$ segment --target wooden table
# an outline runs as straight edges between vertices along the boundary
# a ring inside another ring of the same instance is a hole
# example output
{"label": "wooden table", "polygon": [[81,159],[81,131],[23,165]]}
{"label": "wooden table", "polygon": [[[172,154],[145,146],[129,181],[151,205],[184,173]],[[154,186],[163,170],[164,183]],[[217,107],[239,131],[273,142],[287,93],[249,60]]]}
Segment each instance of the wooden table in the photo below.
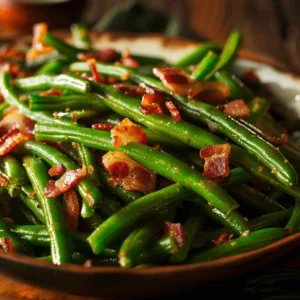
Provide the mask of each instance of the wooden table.
{"label": "wooden table", "polygon": [[[300,22],[298,15],[300,12],[300,0],[181,0],[152,0],[152,5],[183,22],[202,35],[220,42],[224,42],[229,31],[234,28],[240,29],[244,35],[243,47],[268,56],[287,65],[293,71],[300,73]],[[66,294],[49,291],[45,291],[12,281],[0,275],[0,300],[18,300],[22,299],[31,300],[96,300],[96,298],[71,296]],[[83,16],[85,20],[91,22],[95,21],[110,8],[115,5],[126,2],[123,0],[89,0],[89,5]]]}

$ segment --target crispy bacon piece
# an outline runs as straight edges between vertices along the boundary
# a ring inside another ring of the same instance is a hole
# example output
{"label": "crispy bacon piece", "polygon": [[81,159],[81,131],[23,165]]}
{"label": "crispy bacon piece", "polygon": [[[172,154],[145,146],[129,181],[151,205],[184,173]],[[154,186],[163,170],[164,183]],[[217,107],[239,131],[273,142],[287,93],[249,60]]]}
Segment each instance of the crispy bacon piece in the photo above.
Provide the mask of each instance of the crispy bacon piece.
{"label": "crispy bacon piece", "polygon": [[62,175],[64,174],[66,170],[63,164],[61,163],[59,163],[53,166],[49,169],[48,174],[52,177]]}
{"label": "crispy bacon piece", "polygon": [[125,119],[117,124],[111,131],[113,142],[113,146],[115,147],[119,147],[123,145],[126,145],[131,142],[143,144],[147,144],[148,140],[146,135],[143,129],[139,126],[130,121],[127,117]]}
{"label": "crispy bacon piece", "polygon": [[193,80],[189,75],[182,70],[177,68],[171,68],[165,67],[167,68],[154,68],[153,71],[154,75],[160,79],[166,88],[173,92],[177,94],[189,96],[191,98],[203,91],[203,85],[201,82]]}
{"label": "crispy bacon piece", "polygon": [[47,33],[48,27],[46,23],[38,23],[33,26],[33,39],[32,48],[28,50],[26,54],[26,58],[30,60],[36,58],[36,57],[41,55],[50,53],[54,51],[53,47],[48,46],[43,43],[43,39],[46,33]]}
{"label": "crispy bacon piece", "polygon": [[4,114],[0,122],[0,132],[4,134],[8,132],[12,129],[19,129],[20,132],[27,134],[33,134],[33,131],[35,123],[17,110],[15,107],[9,107],[9,108],[5,110]]}
{"label": "crispy bacon piece", "polygon": [[224,109],[223,111],[225,115],[235,118],[240,119],[245,119],[249,117],[250,115],[250,110],[243,100],[234,100],[224,105]]}
{"label": "crispy bacon piece", "polygon": [[40,96],[58,96],[62,95],[62,90],[54,89],[50,89],[48,90],[41,93],[40,92]]}
{"label": "crispy bacon piece", "polygon": [[13,129],[11,129],[8,133],[1,137],[0,142],[0,156],[2,156],[9,153],[10,152],[17,146],[22,142],[31,138],[33,136],[20,132],[20,130],[16,128]]}
{"label": "crispy bacon piece", "polygon": [[230,94],[230,90],[228,86],[225,84],[221,82],[212,81],[210,82],[203,82],[203,91],[196,95],[194,98],[200,101],[206,102],[215,105],[223,104],[227,97],[228,98]]}
{"label": "crispy bacon piece", "polygon": [[229,159],[230,149],[231,149],[229,144],[223,144],[219,145],[213,145],[203,148],[200,152],[200,158],[205,160],[203,176],[207,178],[212,180],[216,180],[224,178],[230,176]]}
{"label": "crispy bacon piece", "polygon": [[166,107],[167,107],[173,119],[177,120],[175,121],[180,121],[182,119],[180,113],[178,109],[173,102],[174,101],[167,101],[166,103]]}
{"label": "crispy bacon piece", "polygon": [[122,186],[126,190],[133,190],[142,192],[145,194],[155,191],[156,183],[156,174],[130,158],[122,152],[114,151],[105,154],[102,158],[102,162],[105,168],[109,173],[111,177],[109,181],[116,186],[118,185]]}
{"label": "crispy bacon piece", "polygon": [[217,237],[217,238],[212,241],[212,245],[214,246],[218,246],[219,245],[230,241],[231,239],[231,234],[227,233],[229,232],[224,232],[220,234],[221,235]]}
{"label": "crispy bacon piece", "polygon": [[130,52],[128,48],[127,48],[122,52],[121,61],[122,65],[131,68],[138,68],[139,66],[139,62],[130,56]]}
{"label": "crispy bacon piece", "polygon": [[9,182],[4,176],[0,174],[0,185],[1,187],[6,186],[10,183]]}
{"label": "crispy bacon piece", "polygon": [[2,252],[9,252],[7,253],[15,252],[16,248],[14,244],[10,238],[0,238],[0,244]]}
{"label": "crispy bacon piece", "polygon": [[142,100],[140,107],[140,111],[144,114],[146,115],[153,114],[158,114],[160,115],[164,113],[165,110],[166,112],[166,102],[165,97],[162,97],[158,95],[146,93],[143,97]]}
{"label": "crispy bacon piece", "polygon": [[97,61],[93,58],[91,58],[87,60],[87,62],[91,71],[92,75],[93,81],[100,83],[106,82],[105,81],[105,80],[103,76],[101,76],[97,69],[96,62]]}
{"label": "crispy bacon piece", "polygon": [[93,129],[107,131],[111,131],[114,127],[114,125],[107,123],[96,123],[98,124],[93,124],[92,127]]}
{"label": "crispy bacon piece", "polygon": [[112,61],[117,55],[118,54],[115,49],[111,48],[106,48],[97,52],[93,52],[79,53],[77,56],[78,59],[82,61],[86,61],[91,58],[93,58],[97,61],[106,62]]}
{"label": "crispy bacon piece", "polygon": [[84,165],[83,168],[74,170],[69,169],[57,180],[56,181],[52,180],[49,181],[44,190],[44,195],[49,198],[55,198],[68,191],[87,175],[86,174],[86,168]]}
{"label": "crispy bacon piece", "polygon": [[11,45],[2,45],[0,49],[0,60],[4,60],[3,61],[10,59],[21,60],[21,61],[25,60],[25,53],[13,48]]}
{"label": "crispy bacon piece", "polygon": [[63,208],[65,219],[66,226],[69,231],[76,231],[78,227],[78,223],[80,210],[79,201],[76,192],[72,189],[71,189],[65,193],[63,197]]}
{"label": "crispy bacon piece", "polygon": [[118,84],[114,84],[113,87],[117,89],[126,95],[132,97],[140,97],[144,95],[146,91],[146,90],[143,86],[139,85],[140,86],[129,85],[120,83]]}
{"label": "crispy bacon piece", "polygon": [[185,238],[185,234],[183,225],[180,223],[173,223],[165,220],[163,230],[163,235],[166,236],[170,236],[174,238],[177,242],[179,246],[182,246],[184,244]]}

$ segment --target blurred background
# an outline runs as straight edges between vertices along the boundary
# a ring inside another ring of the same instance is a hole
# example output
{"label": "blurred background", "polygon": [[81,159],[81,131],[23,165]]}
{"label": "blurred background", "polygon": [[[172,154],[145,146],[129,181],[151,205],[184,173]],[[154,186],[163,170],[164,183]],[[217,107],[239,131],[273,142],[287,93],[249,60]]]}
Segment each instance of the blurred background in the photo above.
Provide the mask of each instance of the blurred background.
{"label": "blurred background", "polygon": [[223,43],[229,31],[233,28],[239,28],[244,34],[243,47],[270,57],[284,64],[293,71],[300,73],[300,20],[298,16],[300,12],[300,0],[142,0],[138,1],[122,0],[0,0],[0,39],[15,37],[31,31],[32,24],[41,21],[46,21],[51,28],[59,28],[68,27],[71,23],[79,21],[86,23],[96,30],[120,31],[122,30],[141,33],[146,32],[157,32],[173,36],[181,36],[197,40],[210,39]]}

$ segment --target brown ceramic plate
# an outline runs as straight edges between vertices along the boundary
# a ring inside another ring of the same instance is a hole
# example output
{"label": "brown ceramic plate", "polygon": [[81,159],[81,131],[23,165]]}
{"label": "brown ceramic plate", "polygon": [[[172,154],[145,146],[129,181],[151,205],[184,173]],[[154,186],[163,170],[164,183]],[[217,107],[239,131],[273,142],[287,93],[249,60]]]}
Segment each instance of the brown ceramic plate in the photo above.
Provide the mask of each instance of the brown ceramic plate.
{"label": "brown ceramic plate", "polygon": [[[69,293],[96,296],[121,296],[134,297],[157,296],[165,294],[175,293],[196,288],[201,290],[210,282],[224,279],[249,272],[272,263],[300,247],[300,234],[294,234],[261,249],[208,262],[186,265],[158,267],[147,269],[124,269],[113,267],[100,267],[84,268],[80,266],[73,265],[55,266],[43,261],[15,254],[0,254],[0,272],[13,278],[40,287],[59,290]],[[147,35],[139,36],[124,34],[104,34],[93,34],[95,47],[103,48],[108,46],[112,46],[121,49],[128,47],[135,53],[140,54],[157,55],[173,61],[194,48],[197,43],[176,38],[166,38],[162,36]],[[245,51],[241,51],[240,58],[235,66],[237,72],[242,72],[250,67],[256,70],[259,76],[276,91],[284,92],[286,102],[298,102],[294,99],[300,91],[298,79],[285,73],[284,66],[270,59]],[[61,31],[56,34],[68,41],[69,35],[65,31]],[[282,98],[279,92],[278,99]],[[298,118],[296,113],[293,118]],[[23,38],[22,42],[27,41]]]}

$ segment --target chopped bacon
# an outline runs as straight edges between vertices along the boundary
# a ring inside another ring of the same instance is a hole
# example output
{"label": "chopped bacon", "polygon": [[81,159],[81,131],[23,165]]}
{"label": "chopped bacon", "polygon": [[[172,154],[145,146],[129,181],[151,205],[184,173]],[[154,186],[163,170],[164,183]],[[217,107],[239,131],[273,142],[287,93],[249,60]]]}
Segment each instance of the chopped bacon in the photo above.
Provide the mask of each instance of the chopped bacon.
{"label": "chopped bacon", "polygon": [[11,241],[13,240],[9,238],[0,238],[0,245],[2,248],[2,252],[7,252],[12,253],[10,252],[15,252],[16,250],[15,244]]}
{"label": "chopped bacon", "polygon": [[96,123],[98,124],[94,124],[93,123],[92,128],[98,130],[108,131],[110,132],[114,127],[114,125],[107,123]]}
{"label": "chopped bacon", "polygon": [[54,51],[55,50],[51,47],[44,44],[43,41],[45,34],[47,33],[48,27],[46,23],[38,23],[33,26],[33,39],[32,48],[27,51],[26,58],[30,60],[35,58],[41,55],[50,53]]}
{"label": "chopped bacon", "polygon": [[177,68],[154,68],[153,71],[154,75],[158,77],[162,82],[166,88],[173,92],[177,94],[189,96],[191,98],[203,91],[203,85],[201,82],[193,80],[189,75],[182,70]]}
{"label": "chopped bacon", "polygon": [[113,87],[117,89],[126,95],[132,97],[140,97],[144,95],[146,91],[145,88],[140,85],[139,86],[129,85],[120,83],[118,84],[114,84]]}
{"label": "chopped bacon", "polygon": [[167,221],[164,222],[163,235],[166,236],[170,236],[174,238],[177,242],[179,246],[182,246],[184,244],[185,238],[185,234],[183,225],[180,223],[174,223]]}
{"label": "chopped bacon", "polygon": [[48,90],[41,93],[40,92],[40,96],[58,96],[62,95],[62,90],[54,89],[50,89]]}
{"label": "chopped bacon", "polygon": [[69,169],[57,180],[56,181],[52,180],[49,181],[44,190],[44,195],[49,198],[55,198],[59,196],[69,190],[74,186],[81,180],[86,176],[86,169],[84,166],[82,169],[78,169],[74,170]]}
{"label": "chopped bacon", "polygon": [[0,132],[5,133],[6,133],[13,129],[17,129],[21,132],[27,134],[33,134],[34,127],[35,123],[30,119],[21,113],[14,107],[9,107],[11,108],[6,109],[2,118],[0,122]]}
{"label": "chopped bacon", "polygon": [[1,173],[0,176],[0,185],[1,187],[6,186],[10,183],[9,182]]}
{"label": "chopped bacon", "polygon": [[25,60],[25,53],[15,49],[10,45],[2,45],[0,49],[0,60],[5,60],[10,59],[21,60],[21,61]]}
{"label": "chopped bacon", "polygon": [[120,122],[113,128],[111,132],[113,141],[113,146],[115,147],[119,147],[123,145],[126,145],[131,142],[143,144],[147,144],[148,140],[146,135],[143,129],[139,126],[130,121],[127,117],[124,120]]}
{"label": "chopped bacon", "polygon": [[86,61],[91,58],[93,58],[97,61],[106,62],[112,61],[117,55],[118,54],[115,49],[109,48],[105,48],[107,49],[103,49],[97,52],[93,52],[79,53],[77,56],[78,59],[82,61]]}
{"label": "chopped bacon", "polygon": [[167,107],[173,119],[177,120],[175,121],[180,121],[182,119],[180,113],[178,109],[173,102],[174,101],[167,101],[166,103],[166,107]]}
{"label": "chopped bacon", "polygon": [[203,148],[200,152],[200,158],[205,160],[203,176],[207,178],[212,180],[216,180],[224,178],[230,176],[229,159],[230,149],[231,149],[229,144],[223,144],[219,145],[213,145]]}
{"label": "chopped bacon", "polygon": [[130,68],[138,68],[139,66],[139,65],[138,61],[133,58],[130,56],[130,52],[128,48],[127,48],[122,52],[121,61],[122,65],[123,65]]}
{"label": "chopped bacon", "polygon": [[0,142],[0,156],[2,156],[9,153],[10,152],[17,146],[22,142],[31,138],[33,136],[21,132],[16,128],[12,129],[8,132],[8,133],[1,137]]}
{"label": "chopped bacon", "polygon": [[243,100],[234,100],[224,105],[224,109],[223,111],[225,115],[235,118],[240,119],[244,119],[249,117],[250,115],[250,110]]}
{"label": "chopped bacon", "polygon": [[122,152],[115,151],[106,153],[102,158],[102,162],[105,168],[109,173],[112,177],[108,180],[116,186],[118,185],[122,186],[126,190],[133,190],[142,192],[145,194],[155,191],[156,185],[156,174],[130,158]]}
{"label": "chopped bacon", "polygon": [[52,177],[62,175],[64,174],[66,170],[63,164],[61,163],[59,163],[53,166],[49,169],[48,174]]}
{"label": "chopped bacon", "polygon": [[65,193],[63,199],[63,208],[65,219],[66,226],[69,231],[76,231],[78,227],[78,223],[80,211],[79,201],[76,192],[72,189],[71,189]]}
{"label": "chopped bacon", "polygon": [[105,81],[105,80],[103,76],[101,76],[97,69],[96,62],[97,61],[93,58],[91,58],[87,60],[87,62],[91,71],[92,75],[93,81],[100,83],[106,82]]}
{"label": "chopped bacon", "polygon": [[224,243],[229,242],[231,239],[231,234],[227,233],[229,232],[224,232],[220,234],[221,235],[217,237],[217,238],[212,241],[213,246],[217,246]]}
{"label": "chopped bacon", "polygon": [[225,84],[221,82],[212,81],[210,82],[203,82],[203,91],[196,95],[194,98],[200,101],[206,102],[214,105],[218,105],[223,103],[230,94],[230,90],[228,86]]}
{"label": "chopped bacon", "polygon": [[140,107],[140,111],[144,114],[146,115],[151,114],[159,114],[159,115],[163,114],[166,109],[166,102],[165,98],[160,96],[161,95],[149,94],[147,93],[143,96],[142,101]]}
{"label": "chopped bacon", "polygon": [[280,135],[280,137],[271,136],[265,135],[267,134],[263,134],[263,137],[268,141],[274,145],[281,145],[286,144],[288,139],[288,135],[284,133]]}
{"label": "chopped bacon", "polygon": [[6,71],[10,73],[13,78],[17,78],[19,74],[20,70],[20,65],[18,64],[13,63],[9,62],[2,62],[0,66],[0,72]]}

